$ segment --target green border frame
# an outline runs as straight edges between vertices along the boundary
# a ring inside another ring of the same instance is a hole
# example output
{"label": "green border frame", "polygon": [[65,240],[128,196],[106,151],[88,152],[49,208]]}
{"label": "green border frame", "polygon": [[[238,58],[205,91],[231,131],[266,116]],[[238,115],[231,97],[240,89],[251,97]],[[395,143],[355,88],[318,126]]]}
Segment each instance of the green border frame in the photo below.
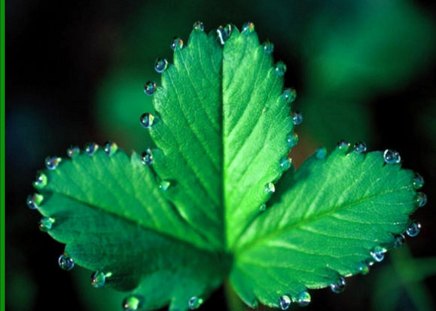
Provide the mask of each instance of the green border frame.
{"label": "green border frame", "polygon": [[1,103],[0,120],[0,173],[1,174],[0,185],[1,192],[0,199],[0,245],[1,250],[0,271],[0,310],[5,310],[5,233],[5,38],[6,34],[5,29],[5,0],[0,0],[1,4],[0,9],[0,38],[1,36],[0,45],[0,68],[1,73],[0,84],[0,99]]}

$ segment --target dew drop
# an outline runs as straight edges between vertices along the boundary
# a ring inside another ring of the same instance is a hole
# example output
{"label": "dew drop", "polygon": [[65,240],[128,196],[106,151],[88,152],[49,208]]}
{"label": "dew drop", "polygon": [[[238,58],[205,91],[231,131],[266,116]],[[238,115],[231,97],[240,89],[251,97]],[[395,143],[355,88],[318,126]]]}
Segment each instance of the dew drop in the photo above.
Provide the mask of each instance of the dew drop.
{"label": "dew drop", "polygon": [[410,237],[414,237],[418,236],[421,230],[421,224],[418,222],[414,222],[410,224],[410,225],[406,230],[406,234]]}
{"label": "dew drop", "polygon": [[73,158],[79,155],[80,153],[80,148],[77,146],[72,146],[67,149],[67,153],[68,157]]}
{"label": "dew drop", "polygon": [[294,112],[293,114],[292,112],[292,120],[294,125],[297,126],[302,124],[303,120],[303,116],[302,114],[298,112]]}
{"label": "dew drop", "polygon": [[143,306],[144,299],[142,296],[138,295],[130,295],[124,299],[122,303],[122,307],[124,311],[137,311],[142,310]]}
{"label": "dew drop", "polygon": [[318,148],[315,153],[315,157],[320,160],[325,159],[327,155],[327,151],[326,148],[322,147],[323,148]]}
{"label": "dew drop", "polygon": [[255,27],[254,23],[250,22],[245,23],[242,27],[242,33],[247,34],[254,32],[255,28]]}
{"label": "dew drop", "polygon": [[340,150],[345,150],[345,151],[349,149],[350,145],[350,143],[344,140],[342,140],[337,143],[337,148]]}
{"label": "dew drop", "polygon": [[188,301],[188,306],[190,310],[194,310],[197,309],[203,304],[204,300],[201,298],[196,296],[192,296]]}
{"label": "dew drop", "polygon": [[101,271],[95,271],[91,276],[91,285],[95,288],[100,288],[104,287],[106,283],[106,279],[111,276],[112,276],[112,273],[105,273]]}
{"label": "dew drop", "polygon": [[416,196],[416,202],[418,207],[424,207],[427,203],[427,196],[426,194],[422,192],[418,192]]}
{"label": "dew drop", "polygon": [[217,33],[217,38],[221,45],[224,45],[225,43],[229,38],[233,30],[233,28],[231,24],[227,24],[226,26],[219,26],[216,31]]}
{"label": "dew drop", "polygon": [[98,144],[94,143],[88,143],[85,147],[85,153],[90,156],[93,156],[97,151],[99,147]]}
{"label": "dew drop", "polygon": [[386,149],[383,154],[384,162],[387,164],[399,164],[401,161],[401,157],[399,153],[399,152],[390,149]]}
{"label": "dew drop", "polygon": [[149,96],[153,95],[157,88],[157,84],[153,81],[147,81],[144,85],[144,93]]}
{"label": "dew drop", "polygon": [[150,113],[146,112],[147,113],[142,114],[140,118],[140,123],[144,128],[149,129],[153,126],[155,119],[154,115]]}
{"label": "dew drop", "polygon": [[55,219],[50,217],[44,217],[40,220],[39,224],[39,228],[41,230],[39,231],[46,232],[52,229],[54,222],[55,224]]}
{"label": "dew drop", "polygon": [[204,31],[204,23],[200,21],[196,21],[193,25],[193,29],[197,31]]}
{"label": "dew drop", "polygon": [[48,179],[46,175],[44,173],[40,172],[37,175],[36,179],[33,183],[33,186],[38,189],[40,189],[44,188],[47,184],[48,183]]}
{"label": "dew drop", "polygon": [[53,156],[55,157],[47,157],[45,160],[45,164],[47,169],[50,170],[55,170],[61,162],[62,160],[62,158]]}
{"label": "dew drop", "polygon": [[367,151],[367,147],[365,143],[361,142],[359,142],[354,145],[354,151],[357,153],[365,153]]}
{"label": "dew drop", "polygon": [[170,46],[173,51],[181,50],[183,47],[184,43],[182,39],[177,37],[172,40],[174,41],[172,41]]}
{"label": "dew drop", "polygon": [[365,275],[369,273],[370,269],[369,265],[365,262],[360,262],[358,265],[358,271],[363,275]]}
{"label": "dew drop", "polygon": [[43,195],[42,195],[38,193],[33,193],[35,194],[31,195],[28,196],[26,201],[27,205],[29,208],[34,210],[39,208],[39,207],[43,201]]}
{"label": "dew drop", "polygon": [[337,294],[341,293],[345,290],[346,282],[344,278],[340,276],[336,283],[331,284],[330,287],[332,292]]}
{"label": "dew drop", "polygon": [[281,310],[288,310],[290,307],[292,302],[291,298],[287,295],[282,295],[279,299],[279,306]]}
{"label": "dew drop", "polygon": [[297,133],[292,133],[288,135],[287,139],[287,143],[290,148],[291,148],[295,147],[298,143],[299,139],[299,137]]}
{"label": "dew drop", "polygon": [[148,148],[148,149],[141,154],[141,159],[143,164],[148,166],[152,165],[153,161],[153,157],[152,150]]}
{"label": "dew drop", "polygon": [[311,297],[308,291],[304,291],[300,293],[299,293],[296,298],[296,302],[300,307],[304,307],[309,305],[311,301]]}
{"label": "dew drop", "polygon": [[292,159],[288,157],[283,157],[280,161],[280,167],[282,171],[286,171],[287,170],[291,167],[292,163]]}
{"label": "dew drop", "polygon": [[274,50],[274,44],[269,41],[267,41],[263,43],[263,48],[264,52],[268,54],[272,54]]}
{"label": "dew drop", "polygon": [[399,235],[395,235],[394,238],[393,247],[397,248],[402,246],[405,242],[405,235],[403,234],[397,234]]}
{"label": "dew drop", "polygon": [[164,72],[168,67],[168,61],[164,58],[158,58],[155,62],[154,68],[156,72],[160,74]]}
{"label": "dew drop", "polygon": [[259,211],[262,212],[266,211],[267,207],[268,206],[264,203],[265,204],[261,204],[259,208]]}
{"label": "dew drop", "polygon": [[284,76],[285,73],[287,69],[286,63],[285,65],[284,63],[280,61],[276,63],[274,70],[276,74],[280,77]]}
{"label": "dew drop", "polygon": [[423,178],[419,173],[415,173],[415,176],[413,180],[413,185],[415,189],[419,189],[423,187],[425,182]]}
{"label": "dew drop", "polygon": [[275,185],[271,182],[270,182],[266,184],[265,187],[265,192],[268,193],[274,193],[275,191]]}
{"label": "dew drop", "polygon": [[163,191],[167,191],[171,185],[171,183],[170,182],[166,180],[162,180],[159,185],[159,189]]}
{"label": "dew drop", "polygon": [[296,97],[297,97],[297,93],[295,89],[292,89],[288,88],[283,91],[282,96],[285,100],[285,102],[289,104],[295,101]]}
{"label": "dew drop", "polygon": [[370,254],[373,259],[377,262],[379,262],[383,261],[384,258],[387,251],[386,248],[379,246],[375,246],[373,250],[371,250]]}
{"label": "dew drop", "polygon": [[73,259],[70,257],[64,254],[62,254],[58,259],[58,264],[61,269],[66,271],[70,271],[74,268],[75,264]]}
{"label": "dew drop", "polygon": [[116,143],[108,141],[109,142],[106,142],[104,147],[104,151],[108,156],[112,156],[113,155],[117,152],[118,148],[118,145]]}

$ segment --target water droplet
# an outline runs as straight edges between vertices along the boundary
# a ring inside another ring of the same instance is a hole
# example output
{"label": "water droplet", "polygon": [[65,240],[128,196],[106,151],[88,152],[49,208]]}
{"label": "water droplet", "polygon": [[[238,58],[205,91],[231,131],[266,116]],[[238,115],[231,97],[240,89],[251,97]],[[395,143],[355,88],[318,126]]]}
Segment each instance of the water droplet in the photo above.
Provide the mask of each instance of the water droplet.
{"label": "water droplet", "polygon": [[58,264],[60,268],[66,271],[70,271],[74,268],[75,264],[73,259],[70,257],[64,254],[62,254],[58,259]]}
{"label": "water droplet", "polygon": [[44,173],[40,172],[37,175],[36,179],[33,183],[33,186],[38,189],[40,189],[44,188],[47,184],[48,183],[48,179],[46,175]]}
{"label": "water droplet", "polygon": [[358,269],[361,274],[364,275],[368,274],[370,270],[370,269],[369,265],[365,262],[360,262],[358,265]]}
{"label": "water droplet", "polygon": [[250,22],[245,23],[242,27],[242,33],[247,34],[254,32],[255,28],[255,27],[254,23]]}
{"label": "water droplet", "polygon": [[44,217],[40,220],[39,224],[39,228],[41,230],[39,231],[46,232],[52,229],[54,222],[55,224],[55,219],[50,217]]}
{"label": "water droplet", "polygon": [[71,147],[67,149],[67,153],[68,157],[73,158],[79,155],[80,153],[80,148],[77,146],[71,146]]}
{"label": "water droplet", "polygon": [[225,43],[229,38],[233,30],[233,29],[232,25],[229,24],[225,26],[219,26],[216,31],[217,33],[218,40],[222,46],[223,45],[226,44]]}
{"label": "water droplet", "polygon": [[153,161],[153,157],[151,149],[148,148],[147,150],[142,153],[141,157],[142,163],[149,166],[152,165]]}
{"label": "water droplet", "polygon": [[292,133],[288,135],[287,140],[288,146],[291,148],[295,147],[298,143],[299,139],[299,137],[297,133]]}
{"label": "water droplet", "polygon": [[105,143],[104,147],[104,151],[108,156],[112,156],[113,155],[117,152],[118,148],[118,145],[116,143],[108,141],[108,142]]}
{"label": "water droplet", "polygon": [[292,302],[291,298],[287,295],[282,295],[279,299],[279,306],[281,310],[288,310]]}
{"label": "water droplet", "polygon": [[153,114],[147,112],[143,114],[142,114],[140,118],[140,123],[143,127],[147,129],[151,128],[154,123],[155,118]]}
{"label": "water droplet", "polygon": [[354,145],[354,151],[357,153],[365,153],[367,151],[367,147],[365,143],[361,142],[359,142]]}
{"label": "water droplet", "polygon": [[183,47],[184,43],[182,39],[177,37],[175,38],[174,38],[170,46],[173,51],[181,50]]}
{"label": "water droplet", "polygon": [[266,184],[265,187],[265,192],[268,193],[274,193],[275,191],[275,185],[271,182],[270,182]]}
{"label": "water droplet", "polygon": [[327,155],[327,151],[326,148],[325,148],[321,147],[323,148],[318,148],[315,153],[315,157],[320,160],[325,159]]}
{"label": "water droplet", "polygon": [[414,222],[410,224],[410,225],[406,230],[406,234],[410,237],[414,237],[418,236],[421,230],[421,224],[418,222]]}
{"label": "water droplet", "polygon": [[263,43],[263,48],[264,52],[268,54],[272,54],[274,50],[274,44],[269,41],[267,41]]}
{"label": "water droplet", "polygon": [[308,291],[304,291],[299,294],[298,294],[296,298],[296,302],[300,307],[304,307],[309,305],[311,301],[311,297]]}
{"label": "water droplet", "polygon": [[292,120],[294,125],[297,126],[302,124],[303,120],[303,116],[302,114],[298,112],[294,112],[293,114],[292,112]]}
{"label": "water droplet", "polygon": [[31,209],[38,209],[41,204],[43,201],[43,195],[42,195],[38,193],[34,193],[33,195],[29,195],[27,198],[26,202],[28,207]]}
{"label": "water droplet", "polygon": [[345,151],[349,149],[350,145],[350,143],[344,140],[342,140],[337,143],[337,148],[341,150],[345,150]]}
{"label": "water droplet", "polygon": [[163,191],[167,191],[171,185],[171,183],[170,182],[166,180],[162,180],[159,185],[159,189],[161,189]]}
{"label": "water droplet", "polygon": [[91,285],[95,288],[101,288],[105,286],[106,280],[108,277],[112,276],[112,274],[111,272],[107,273],[105,273],[101,271],[95,271],[91,276]]}
{"label": "water droplet", "polygon": [[373,248],[373,249],[370,253],[371,257],[377,262],[379,262],[383,261],[384,258],[387,251],[386,248],[379,246],[377,246]]}
{"label": "water droplet", "polygon": [[98,144],[94,143],[88,143],[85,147],[85,153],[90,156],[93,156],[97,151],[99,147]]}
{"label": "water droplet", "polygon": [[155,65],[154,68],[156,72],[160,74],[164,72],[168,67],[168,61],[164,58],[159,58],[155,61]]}
{"label": "water droplet", "polygon": [[297,97],[297,93],[295,89],[292,89],[288,88],[283,91],[282,96],[285,100],[285,102],[289,104],[295,101],[296,97]]}
{"label": "water droplet", "polygon": [[157,88],[157,84],[153,81],[147,81],[144,85],[144,93],[149,96],[153,95]]}
{"label": "water droplet", "polygon": [[284,76],[285,73],[287,69],[286,63],[285,65],[284,63],[280,61],[276,63],[274,70],[276,74],[280,77]]}
{"label": "water droplet", "polygon": [[337,294],[341,293],[345,290],[346,282],[344,278],[340,276],[336,283],[331,284],[330,287],[332,292]]}
{"label": "water droplet", "polygon": [[261,212],[264,212],[267,208],[267,206],[264,202],[264,204],[261,204],[259,208],[260,213]]}
{"label": "water droplet", "polygon": [[47,157],[45,160],[45,164],[48,170],[55,170],[58,166],[62,160],[62,158],[58,157]]}
{"label": "water droplet", "polygon": [[144,298],[142,296],[138,295],[130,295],[124,299],[122,303],[122,307],[124,311],[137,311],[142,310]]}
{"label": "water droplet", "polygon": [[201,298],[196,296],[192,296],[188,301],[188,306],[190,310],[194,310],[197,309],[203,304],[204,300]]}
{"label": "water droplet", "polygon": [[384,162],[387,164],[399,164],[401,161],[401,157],[399,153],[399,152],[390,149],[386,149],[383,154]]}
{"label": "water droplet", "polygon": [[424,207],[427,203],[427,196],[426,194],[422,192],[418,192],[416,196],[416,200],[418,208],[419,207]]}
{"label": "water droplet", "polygon": [[394,238],[393,247],[397,248],[402,246],[405,242],[405,235],[403,234],[397,234],[399,235],[395,235]]}
{"label": "water droplet", "polygon": [[292,163],[292,159],[288,157],[285,157],[281,159],[280,163],[280,167],[282,170],[283,171],[287,170],[291,167]]}
{"label": "water droplet", "polygon": [[419,173],[415,173],[415,176],[413,180],[413,185],[415,189],[419,189],[423,187],[425,182],[423,178]]}
{"label": "water droplet", "polygon": [[204,23],[200,21],[196,21],[193,25],[193,29],[197,31],[204,31]]}

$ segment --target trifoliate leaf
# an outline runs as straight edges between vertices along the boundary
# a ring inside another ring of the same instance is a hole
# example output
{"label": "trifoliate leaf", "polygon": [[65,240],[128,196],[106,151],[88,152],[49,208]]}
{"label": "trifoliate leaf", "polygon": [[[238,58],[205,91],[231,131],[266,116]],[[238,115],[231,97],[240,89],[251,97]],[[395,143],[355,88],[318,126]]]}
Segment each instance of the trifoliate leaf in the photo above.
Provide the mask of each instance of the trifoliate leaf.
{"label": "trifoliate leaf", "polygon": [[301,306],[311,301],[306,289],[324,287],[340,280],[334,287],[337,292],[343,287],[341,275],[357,274],[372,250],[374,259],[379,260],[395,238],[391,235],[403,232],[408,224],[408,215],[415,207],[415,194],[411,173],[400,169],[397,152],[375,153],[364,154],[366,147],[361,143],[357,151],[347,153],[348,145],[343,146],[328,157],[322,149],[297,172],[287,172],[279,183],[280,176],[292,166],[287,154],[296,141],[292,126],[301,122],[301,116],[291,113],[289,105],[295,99],[295,92],[290,89],[283,90],[283,76],[287,68],[281,61],[273,65],[271,44],[260,45],[252,23],[246,24],[241,33],[230,24],[207,36],[197,22],[187,44],[176,38],[171,46],[174,50],[174,64],[164,66],[161,85],[151,81],[146,84],[145,93],[153,96],[154,111],[144,113],[140,119],[142,125],[149,130],[157,148],[147,149],[141,158],[134,153],[130,158],[113,144],[105,145],[104,152],[94,144],[88,145],[83,155],[73,148],[68,152],[72,159],[48,158],[46,164],[48,170],[38,177],[35,186],[41,193],[28,197],[29,207],[38,208],[44,217],[40,227],[66,246],[65,253],[59,260],[60,267],[68,271],[78,264],[94,271],[91,284],[95,287],[111,287],[131,292],[123,303],[124,310],[149,310],[170,304],[170,310],[186,310],[200,307],[205,298],[228,277],[236,292],[247,304],[254,306],[257,302],[286,309],[297,300]]}

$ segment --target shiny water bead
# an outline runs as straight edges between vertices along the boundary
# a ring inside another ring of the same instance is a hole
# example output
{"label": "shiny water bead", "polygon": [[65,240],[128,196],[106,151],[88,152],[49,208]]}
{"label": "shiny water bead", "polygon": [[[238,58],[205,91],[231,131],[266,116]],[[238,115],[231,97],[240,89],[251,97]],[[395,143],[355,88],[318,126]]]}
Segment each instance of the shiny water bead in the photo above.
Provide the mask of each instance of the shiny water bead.
{"label": "shiny water bead", "polygon": [[280,161],[280,167],[282,170],[283,171],[287,170],[291,167],[292,163],[292,159],[288,157],[283,157]]}
{"label": "shiny water bead", "polygon": [[363,275],[364,275],[368,274],[370,270],[370,266],[365,262],[360,262],[358,265],[358,271]]}
{"label": "shiny water bead", "polygon": [[155,62],[154,68],[156,72],[160,74],[164,72],[168,67],[168,61],[164,58],[158,58]]}
{"label": "shiny water bead", "polygon": [[410,237],[414,237],[418,236],[421,230],[421,224],[418,222],[414,222],[410,224],[410,225],[406,230],[406,234]]}
{"label": "shiny water bead", "polygon": [[99,147],[98,144],[94,143],[88,143],[85,147],[85,153],[90,156],[93,156],[97,151]]}
{"label": "shiny water bead", "polygon": [[264,202],[264,204],[261,204],[259,208],[260,213],[261,212],[264,212],[267,208],[267,206]]}
{"label": "shiny water bead", "polygon": [[151,149],[148,148],[148,149],[141,154],[141,159],[143,164],[148,166],[152,165],[153,161],[153,155]]}
{"label": "shiny water bead", "polygon": [[325,159],[327,155],[327,151],[326,148],[318,148],[315,153],[315,157],[320,160]]}
{"label": "shiny water bead", "polygon": [[254,32],[255,28],[255,27],[254,23],[250,22],[245,23],[242,27],[242,33],[247,34]]}
{"label": "shiny water bead", "polygon": [[419,189],[423,187],[425,182],[424,179],[419,173],[415,173],[415,175],[413,181],[413,185],[415,189]]}
{"label": "shiny water bead", "polygon": [[371,250],[370,254],[373,259],[377,262],[379,262],[383,261],[384,258],[387,251],[386,248],[379,246],[375,246],[373,250]]}
{"label": "shiny water bead", "polygon": [[348,150],[349,146],[350,148],[350,143],[344,140],[342,140],[337,143],[337,148],[341,150]]}
{"label": "shiny water bead", "polygon": [[427,196],[426,194],[422,192],[418,192],[416,196],[416,200],[418,208],[419,207],[423,207],[427,204],[428,198],[427,200]]}
{"label": "shiny water bead", "polygon": [[159,189],[161,189],[163,191],[167,191],[171,185],[172,184],[168,181],[166,180],[162,180],[164,181],[161,181],[159,185]]}
{"label": "shiny water bead", "polygon": [[304,307],[309,305],[311,301],[311,297],[308,291],[304,291],[300,293],[299,293],[296,298],[296,302],[300,307]]}
{"label": "shiny water bead", "polygon": [[42,189],[43,188],[47,185],[48,181],[48,179],[46,175],[44,173],[40,172],[39,172],[36,177],[36,179],[33,183],[33,186],[38,189]]}
{"label": "shiny water bead", "polygon": [[117,152],[118,148],[118,145],[116,143],[108,141],[108,142],[105,143],[104,147],[104,151],[108,156],[112,156],[113,155]]}
{"label": "shiny water bead", "polygon": [[174,38],[170,46],[173,51],[181,50],[183,47],[184,43],[182,39],[180,38]]}
{"label": "shiny water bead", "polygon": [[204,300],[201,298],[196,296],[192,296],[188,301],[188,306],[190,310],[194,310],[197,309],[203,304]]}
{"label": "shiny water bead", "polygon": [[44,217],[40,220],[39,224],[39,228],[41,230],[39,231],[46,232],[52,229],[54,222],[55,224],[55,219],[50,217]]}
{"label": "shiny water bead", "polygon": [[31,209],[38,209],[41,204],[42,203],[44,198],[43,195],[42,195],[38,193],[34,193],[33,195],[29,195],[27,198],[26,202],[28,207]]}
{"label": "shiny water bead", "polygon": [[344,278],[343,277],[339,277],[339,280],[338,278],[337,282],[331,284],[330,287],[330,288],[332,292],[337,294],[341,293],[345,290],[346,282]]}
{"label": "shiny water bead", "polygon": [[53,156],[55,157],[47,157],[45,160],[45,164],[47,169],[50,170],[55,170],[61,162],[62,160],[62,158]]}
{"label": "shiny water bead", "polygon": [[299,138],[298,134],[296,133],[292,133],[287,136],[287,143],[290,148],[294,147],[298,144]]}
{"label": "shiny water bead", "polygon": [[200,21],[196,21],[193,25],[193,29],[197,31],[204,31],[204,23]]}
{"label": "shiny water bead", "polygon": [[359,142],[354,145],[354,151],[357,153],[365,153],[367,151],[367,147],[365,143],[361,142]]}
{"label": "shiny water bead", "polygon": [[272,54],[274,50],[274,44],[269,41],[267,41],[263,43],[263,48],[264,52],[268,54]]}
{"label": "shiny water bead", "polygon": [[123,311],[139,311],[143,309],[144,298],[142,296],[138,295],[130,295],[124,299],[122,303],[122,307]]}
{"label": "shiny water bead", "polygon": [[144,128],[148,129],[152,127],[154,123],[155,119],[154,115],[148,112],[147,112],[143,114],[142,114],[140,118],[140,123]]}
{"label": "shiny water bead", "polygon": [[225,43],[229,38],[233,30],[233,29],[232,25],[229,24],[225,26],[219,26],[216,31],[218,40],[222,46],[223,45],[226,44]]}
{"label": "shiny water bead", "polygon": [[281,310],[288,310],[290,307],[292,303],[292,299],[287,295],[282,295],[279,299],[279,306]]}
{"label": "shiny water bead", "polygon": [[64,254],[62,254],[58,259],[58,264],[60,268],[66,271],[69,271],[73,269],[75,265],[75,264],[74,260],[70,257]]}
{"label": "shiny water bead", "polygon": [[274,70],[276,74],[280,77],[284,76],[285,73],[287,69],[286,63],[285,65],[284,63],[280,61],[276,63]]}
{"label": "shiny water bead", "polygon": [[403,234],[397,234],[399,235],[395,235],[394,238],[393,247],[397,248],[402,246],[405,242],[405,235]]}
{"label": "shiny water bead", "polygon": [[384,162],[387,164],[399,164],[401,161],[401,157],[399,153],[399,152],[390,149],[386,149],[383,154]]}
{"label": "shiny water bead", "polygon": [[297,93],[295,89],[292,89],[288,88],[283,91],[282,96],[285,100],[285,102],[289,104],[295,101],[296,97],[297,97]]}
{"label": "shiny water bead", "polygon": [[153,95],[157,88],[157,84],[153,81],[147,81],[144,85],[144,93],[149,96]]}
{"label": "shiny water bead", "polygon": [[106,283],[106,279],[111,276],[112,276],[112,273],[105,273],[101,271],[95,271],[91,276],[91,285],[95,288],[100,288],[104,287]]}
{"label": "shiny water bead", "polygon": [[79,155],[80,153],[80,148],[77,146],[72,146],[67,149],[67,156],[71,158],[73,158]]}
{"label": "shiny water bead", "polygon": [[275,186],[271,181],[269,184],[268,182],[265,186],[265,192],[268,193],[274,193],[275,191]]}
{"label": "shiny water bead", "polygon": [[292,119],[293,123],[295,126],[300,125],[302,124],[303,120],[303,116],[302,114],[298,112],[294,112],[293,114],[292,112]]}

